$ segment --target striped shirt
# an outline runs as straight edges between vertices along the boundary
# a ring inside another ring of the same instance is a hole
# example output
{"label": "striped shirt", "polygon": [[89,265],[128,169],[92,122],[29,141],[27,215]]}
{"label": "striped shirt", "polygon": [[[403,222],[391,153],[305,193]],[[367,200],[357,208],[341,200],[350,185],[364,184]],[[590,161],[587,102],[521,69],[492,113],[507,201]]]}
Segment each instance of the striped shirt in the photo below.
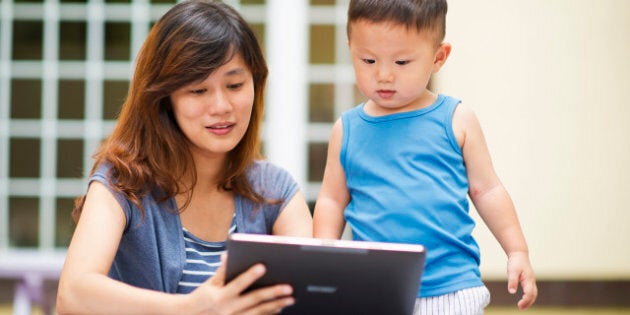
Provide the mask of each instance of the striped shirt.
{"label": "striped shirt", "polygon": [[[178,284],[177,293],[190,293],[208,279],[214,275],[221,262],[220,261],[221,255],[226,252],[226,242],[211,242],[205,241],[195,236],[185,228],[183,228],[186,256],[186,261],[182,275]],[[236,232],[236,223],[233,218],[228,234]]]}

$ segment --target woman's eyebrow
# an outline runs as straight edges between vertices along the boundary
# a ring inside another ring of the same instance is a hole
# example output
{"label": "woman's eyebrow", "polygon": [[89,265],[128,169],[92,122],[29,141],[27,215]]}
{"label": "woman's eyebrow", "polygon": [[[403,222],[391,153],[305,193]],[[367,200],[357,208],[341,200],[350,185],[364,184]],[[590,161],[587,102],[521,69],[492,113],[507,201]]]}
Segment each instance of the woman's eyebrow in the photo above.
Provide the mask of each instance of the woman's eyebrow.
{"label": "woman's eyebrow", "polygon": [[233,69],[225,73],[224,76],[233,76],[240,75],[246,72],[246,69],[242,68],[235,68],[237,69]]}

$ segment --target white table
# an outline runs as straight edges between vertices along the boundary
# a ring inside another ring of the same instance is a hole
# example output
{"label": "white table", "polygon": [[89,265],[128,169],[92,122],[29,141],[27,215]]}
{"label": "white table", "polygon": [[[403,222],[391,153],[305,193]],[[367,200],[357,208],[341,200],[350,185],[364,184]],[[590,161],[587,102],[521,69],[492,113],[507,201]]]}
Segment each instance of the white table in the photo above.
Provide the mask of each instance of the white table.
{"label": "white table", "polygon": [[13,315],[30,315],[32,310],[32,305],[39,305],[46,314],[53,314],[53,306],[50,302],[54,297],[48,296],[44,286],[44,281],[49,280],[58,280],[65,260],[65,251],[44,252],[36,251],[0,251],[0,278],[17,280],[14,297],[13,306]]}

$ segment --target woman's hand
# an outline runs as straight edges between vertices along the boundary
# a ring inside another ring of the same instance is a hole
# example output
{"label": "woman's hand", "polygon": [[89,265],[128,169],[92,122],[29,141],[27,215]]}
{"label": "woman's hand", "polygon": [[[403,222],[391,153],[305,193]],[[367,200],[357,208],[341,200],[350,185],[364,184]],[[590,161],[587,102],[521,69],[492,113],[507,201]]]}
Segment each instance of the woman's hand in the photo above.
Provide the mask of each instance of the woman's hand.
{"label": "woman's hand", "polygon": [[190,293],[191,297],[194,301],[194,305],[200,305],[201,311],[194,313],[219,315],[232,314],[254,315],[263,314],[277,314],[284,308],[293,304],[295,300],[290,296],[293,292],[291,286],[281,284],[258,289],[242,294],[246,289],[265,273],[266,270],[263,264],[254,265],[227,284],[225,284],[225,254],[222,258],[222,263],[213,277],[209,279],[194,291]]}

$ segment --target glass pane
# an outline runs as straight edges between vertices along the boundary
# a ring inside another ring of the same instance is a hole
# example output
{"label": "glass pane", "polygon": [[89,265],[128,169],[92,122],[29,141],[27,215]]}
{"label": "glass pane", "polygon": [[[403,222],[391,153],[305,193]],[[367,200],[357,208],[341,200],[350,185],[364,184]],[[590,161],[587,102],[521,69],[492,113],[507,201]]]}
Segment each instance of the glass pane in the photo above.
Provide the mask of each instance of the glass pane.
{"label": "glass pane", "polygon": [[131,29],[129,23],[123,23],[107,22],[105,25],[105,60],[130,60],[130,35]]}
{"label": "glass pane", "polygon": [[353,105],[357,105],[366,101],[367,100],[366,98],[361,92],[355,84],[354,86],[354,99],[355,101]]}
{"label": "glass pane", "polygon": [[309,159],[308,164],[308,182],[317,182],[322,181],[327,154],[327,143],[309,143],[308,150],[308,155]]}
{"label": "glass pane", "polygon": [[335,62],[335,28],[331,25],[310,25],[310,63],[317,64],[331,64]]}
{"label": "glass pane", "polygon": [[84,119],[85,89],[85,82],[80,80],[59,80],[58,87],[59,90],[58,95],[58,119]]}
{"label": "glass pane", "polygon": [[250,25],[258,39],[258,41],[261,46],[261,49],[264,53],[266,50],[264,43],[266,42],[265,39],[265,25],[263,24],[250,24]]}
{"label": "glass pane", "polygon": [[41,80],[33,79],[13,79],[11,83],[11,118],[36,119],[41,118],[41,93],[42,85]]}
{"label": "glass pane", "polygon": [[86,22],[62,22],[60,24],[60,29],[59,60],[85,60],[86,56]]}
{"label": "glass pane", "polygon": [[40,176],[40,139],[10,138],[10,163],[9,161],[10,168],[10,177],[18,177],[35,178]]}
{"label": "glass pane", "polygon": [[14,197],[9,199],[9,240],[10,246],[21,247],[38,247],[38,239],[39,213],[38,209],[39,203],[37,198]]}
{"label": "glass pane", "polygon": [[177,2],[174,0],[151,0],[150,3],[155,4],[167,4],[171,3],[173,4]]}
{"label": "glass pane", "polygon": [[[265,0],[241,0],[241,2],[239,2],[243,5],[263,5],[265,4]],[[293,1],[295,0],[291,0]]]}
{"label": "glass pane", "polygon": [[311,84],[309,87],[309,122],[333,122],[334,118],[334,90],[335,88],[333,84]]}
{"label": "glass pane", "polygon": [[73,208],[74,203],[74,199],[68,198],[58,198],[56,204],[56,222],[55,245],[57,247],[66,247],[69,245],[71,237],[75,227],[74,223],[72,219],[71,215]]}
{"label": "glass pane", "polygon": [[128,91],[129,81],[105,81],[104,84],[103,107],[103,118],[110,120],[115,120],[118,116],[120,110],[125,100]]}
{"label": "glass pane", "polygon": [[43,58],[43,22],[39,21],[14,21],[13,26],[13,50],[12,55],[14,60],[37,60]]}
{"label": "glass pane", "polygon": [[261,149],[260,149],[263,156],[266,156],[267,155],[266,150],[266,148],[264,139],[261,139],[261,143],[260,145]]}
{"label": "glass pane", "polygon": [[81,178],[83,174],[83,140],[65,139],[59,139],[57,142],[57,177],[62,178]]}
{"label": "glass pane", "polygon": [[130,0],[105,0],[105,3],[129,3],[132,1]]}

